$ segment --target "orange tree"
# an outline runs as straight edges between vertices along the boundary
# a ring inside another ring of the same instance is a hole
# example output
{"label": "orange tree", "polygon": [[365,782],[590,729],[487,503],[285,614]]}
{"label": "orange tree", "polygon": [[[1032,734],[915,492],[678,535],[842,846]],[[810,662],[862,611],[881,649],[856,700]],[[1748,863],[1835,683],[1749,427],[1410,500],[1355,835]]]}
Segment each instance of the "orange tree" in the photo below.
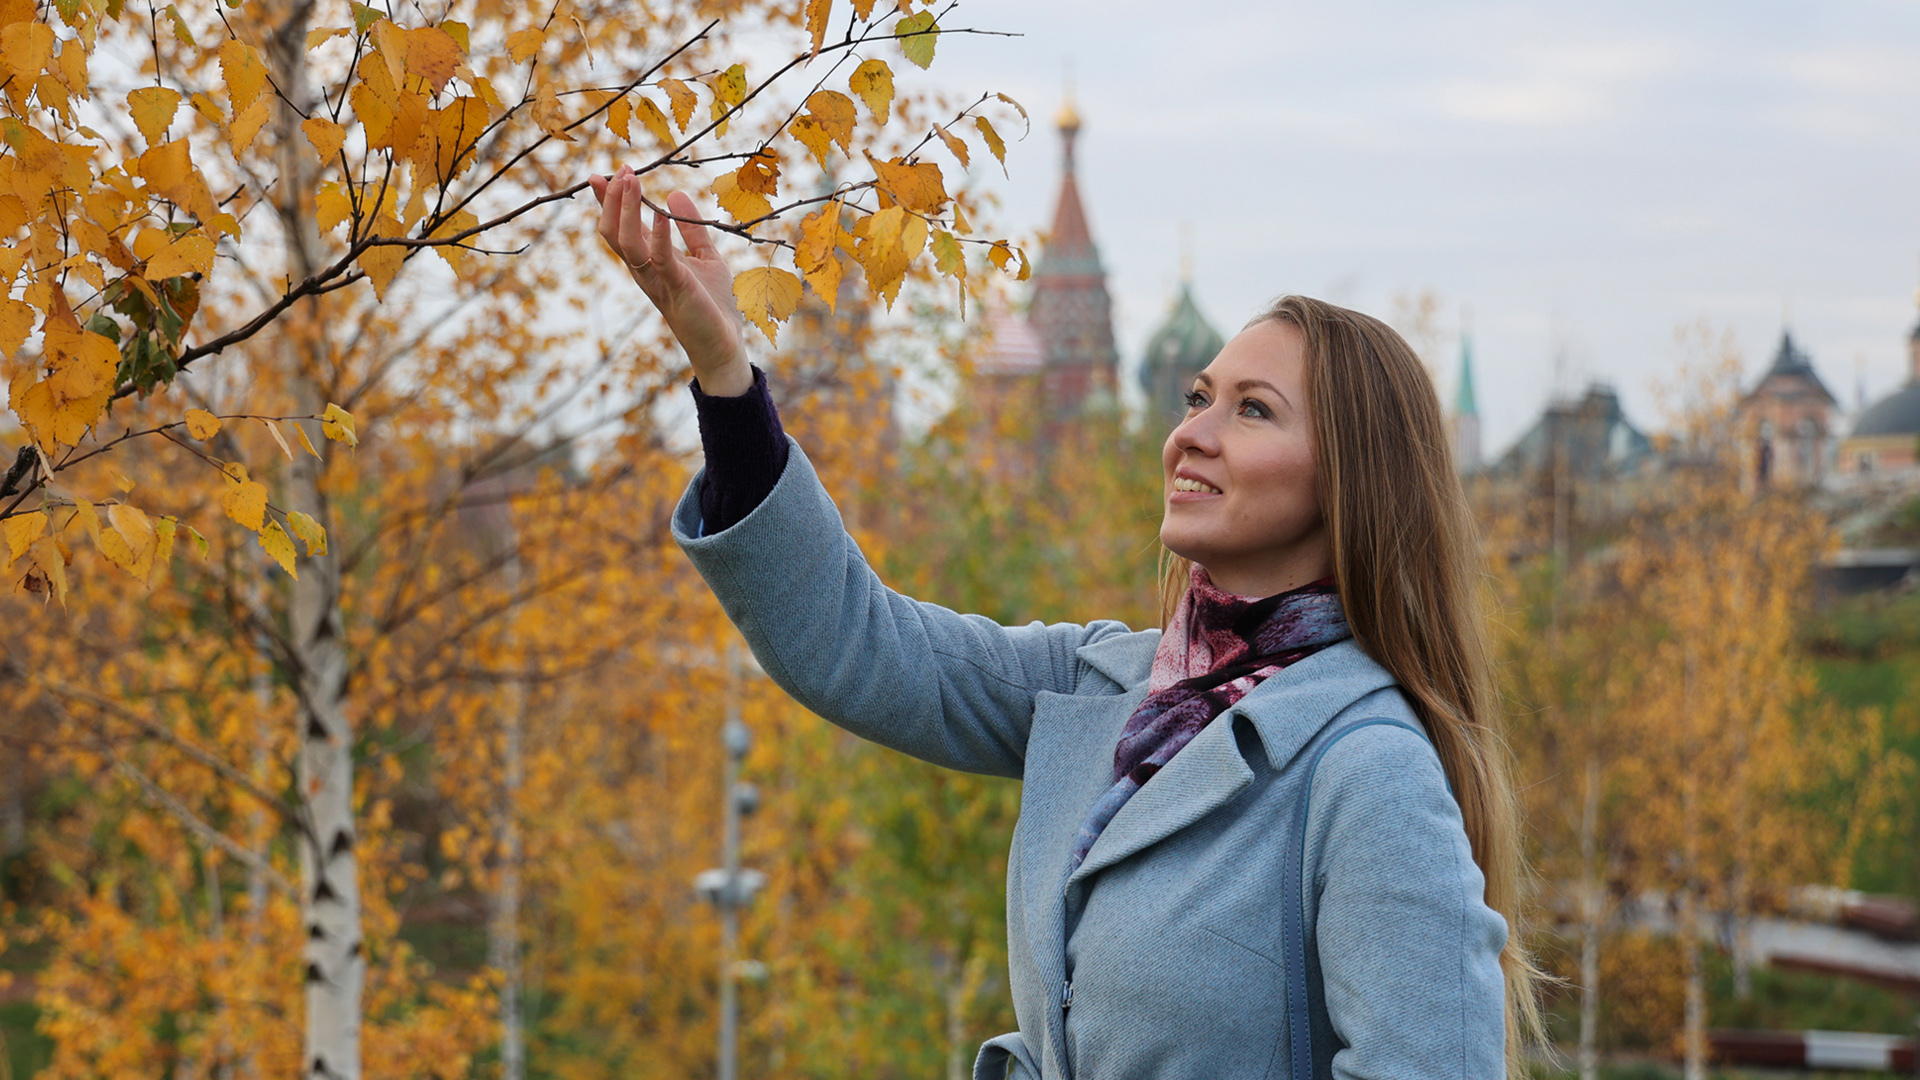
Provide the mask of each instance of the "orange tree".
{"label": "orange tree", "polygon": [[[81,776],[122,775],[130,801],[86,800],[64,862],[97,905],[52,918],[47,930],[71,946],[46,999],[66,1074],[103,1071],[144,1051],[89,1021],[115,1015],[196,1062],[268,1049],[312,1076],[359,1076],[365,1036],[426,1047],[398,1003],[392,1025],[368,1025],[366,992],[404,996],[408,970],[383,911],[411,874],[411,853],[393,842],[376,780],[404,783],[405,717],[437,687],[483,684],[456,662],[504,611],[580,589],[654,500],[634,497],[633,468],[590,468],[566,480],[600,515],[598,553],[521,583],[491,607],[468,603],[510,568],[508,557],[456,542],[464,506],[493,499],[536,515],[568,504],[533,487],[488,495],[485,483],[591,437],[656,472],[671,459],[652,407],[673,379],[657,338],[599,324],[589,217],[556,205],[621,160],[646,176],[655,194],[700,176],[723,213],[707,223],[774,256],[735,280],[740,309],[771,339],[801,301],[803,278],[832,305],[850,266],[888,303],[910,273],[944,273],[967,289],[969,242],[994,266],[1023,275],[1026,258],[1006,243],[972,237],[965,203],[929,150],[966,162],[971,146],[998,156],[1011,103],[989,96],[936,117],[894,88],[895,67],[931,63],[951,10],[857,3],[456,4],[433,13],[311,0],[139,7],[117,0],[0,3],[5,100],[0,106],[1,351],[21,441],[0,490],[6,557],[17,582],[67,609],[65,628],[8,645],[15,703],[47,711],[65,734],[45,744]],[[254,991],[233,994],[278,1021],[276,1040],[256,1041],[232,1026],[179,1033],[180,1005],[205,995],[188,979],[175,999],[115,999],[87,958],[122,952],[97,933],[129,910],[150,922],[180,915],[178,874],[208,874],[198,933],[225,933],[223,863],[244,867],[259,939],[285,946],[260,978],[298,987],[298,1009]],[[772,24],[796,50],[750,68],[734,28]],[[538,675],[545,678],[599,652],[563,626]],[[148,899],[102,885],[131,856],[152,874]],[[376,1071],[454,1067],[458,1053],[376,1059]],[[219,516],[258,540],[261,559],[210,525]],[[205,554],[197,567],[172,560],[183,537]],[[131,829],[152,844],[102,843]]]}

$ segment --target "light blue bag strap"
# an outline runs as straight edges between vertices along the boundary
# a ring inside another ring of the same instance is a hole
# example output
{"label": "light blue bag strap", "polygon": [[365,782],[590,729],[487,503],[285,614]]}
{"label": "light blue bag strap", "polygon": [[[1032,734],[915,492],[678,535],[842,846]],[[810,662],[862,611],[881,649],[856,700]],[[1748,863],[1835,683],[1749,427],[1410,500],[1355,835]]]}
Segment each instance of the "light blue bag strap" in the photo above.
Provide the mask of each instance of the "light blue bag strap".
{"label": "light blue bag strap", "polygon": [[1314,775],[1323,756],[1346,735],[1371,726],[1394,726],[1404,728],[1427,740],[1425,732],[1407,721],[1378,717],[1353,722],[1332,731],[1309,759],[1291,833],[1292,851],[1287,854],[1283,868],[1284,895],[1292,897],[1292,902],[1282,904],[1283,934],[1288,963],[1287,995],[1291,1058],[1290,1080],[1315,1080],[1312,1041],[1313,1015],[1308,1011],[1313,1005],[1325,1012],[1324,993],[1315,967],[1310,994],[1306,918],[1307,896],[1304,884],[1307,818]]}

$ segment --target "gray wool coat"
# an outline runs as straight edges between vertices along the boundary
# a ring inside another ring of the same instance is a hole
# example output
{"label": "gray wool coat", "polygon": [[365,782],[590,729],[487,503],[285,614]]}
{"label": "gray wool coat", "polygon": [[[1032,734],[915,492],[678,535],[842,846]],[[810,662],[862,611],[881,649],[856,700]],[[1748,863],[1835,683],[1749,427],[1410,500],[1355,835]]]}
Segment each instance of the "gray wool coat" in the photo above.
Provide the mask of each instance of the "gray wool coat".
{"label": "gray wool coat", "polygon": [[[861,736],[942,766],[1024,780],[1007,873],[1010,986],[1020,1029],[987,1041],[976,1062],[975,1080],[1252,1080],[1288,1077],[1287,954],[1280,923],[1282,837],[1301,791],[1303,749],[1335,718],[1358,715],[1418,722],[1388,673],[1349,639],[1274,674],[1195,737],[1120,810],[1072,877],[1064,877],[1070,846],[1087,809],[1109,785],[1119,731],[1145,694],[1158,631],[1133,632],[1116,622],[1008,627],[895,594],[869,568],[797,443],[774,490],[747,518],[712,536],[701,536],[697,476],[673,515],[673,532],[771,677],[805,707]],[[1305,844],[1309,963],[1318,958],[1327,1012],[1314,1039],[1316,1075],[1355,1080],[1503,1077],[1503,919],[1483,903],[1484,885],[1435,752],[1415,732],[1381,724],[1335,742],[1314,775]]]}

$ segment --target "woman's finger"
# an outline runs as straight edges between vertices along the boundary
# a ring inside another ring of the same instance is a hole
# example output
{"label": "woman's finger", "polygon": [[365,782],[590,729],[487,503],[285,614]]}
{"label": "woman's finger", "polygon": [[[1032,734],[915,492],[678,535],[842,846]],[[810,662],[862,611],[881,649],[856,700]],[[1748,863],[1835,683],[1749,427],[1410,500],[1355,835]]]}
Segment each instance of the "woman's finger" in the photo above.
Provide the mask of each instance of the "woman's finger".
{"label": "woman's finger", "polygon": [[619,242],[616,247],[629,268],[644,266],[650,258],[650,249],[643,218],[643,204],[636,177],[628,174],[619,178],[621,204],[618,225]]}
{"label": "woman's finger", "polygon": [[596,198],[598,204],[604,207],[607,182],[607,178],[599,175],[591,175],[588,180],[589,186]]}
{"label": "woman's finger", "polygon": [[667,206],[670,213],[677,219],[678,229],[687,249],[687,254],[693,258],[713,258],[717,253],[706,226],[698,221],[698,211],[690,196],[677,190],[667,196]]}
{"label": "woman's finger", "polygon": [[655,211],[652,227],[652,243],[651,250],[656,261],[657,268],[669,276],[667,280],[672,280],[678,260],[678,254],[672,242],[671,227],[668,215]]}

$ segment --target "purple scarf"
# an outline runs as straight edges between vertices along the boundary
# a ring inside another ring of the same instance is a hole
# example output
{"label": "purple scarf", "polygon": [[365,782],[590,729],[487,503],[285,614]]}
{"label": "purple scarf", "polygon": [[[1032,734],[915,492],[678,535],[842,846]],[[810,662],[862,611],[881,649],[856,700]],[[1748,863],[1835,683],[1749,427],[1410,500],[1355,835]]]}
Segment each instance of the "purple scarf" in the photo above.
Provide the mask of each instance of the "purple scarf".
{"label": "purple scarf", "polygon": [[1215,587],[1202,567],[1194,566],[1189,591],[1165,629],[1154,658],[1147,695],[1128,720],[1116,747],[1112,787],[1095,803],[1079,830],[1066,872],[1076,870],[1119,809],[1194,736],[1271,674],[1350,636],[1336,588],[1329,578],[1263,599],[1228,594]]}

